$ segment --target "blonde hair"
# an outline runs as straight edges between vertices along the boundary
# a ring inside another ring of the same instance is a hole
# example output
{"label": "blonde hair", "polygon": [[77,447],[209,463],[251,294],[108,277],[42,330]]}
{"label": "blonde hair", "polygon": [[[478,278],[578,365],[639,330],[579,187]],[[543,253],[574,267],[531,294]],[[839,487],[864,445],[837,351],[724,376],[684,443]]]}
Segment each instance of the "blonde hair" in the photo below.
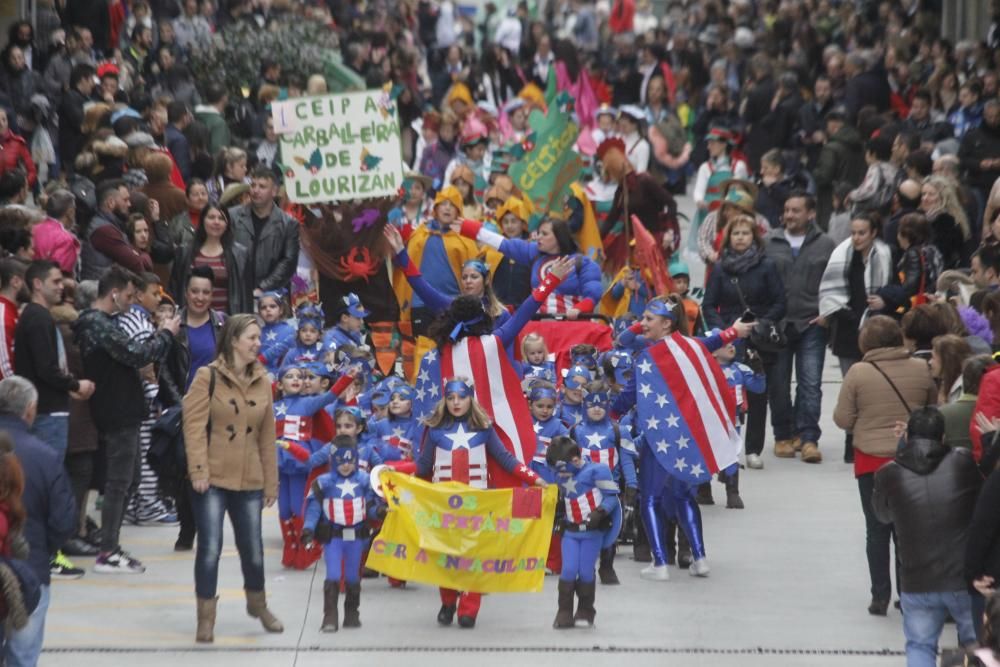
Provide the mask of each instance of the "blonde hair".
{"label": "blonde hair", "polygon": [[547,354],[548,350],[545,340],[538,332],[533,332],[524,336],[521,345],[521,351],[522,357],[527,357],[527,349],[530,344],[540,343]]}
{"label": "blonde hair", "polygon": [[[262,328],[259,316],[252,314],[235,314],[226,319],[220,331],[217,348],[217,358],[221,358],[224,363],[233,370],[237,371],[234,350],[234,343],[250,326],[255,325]],[[256,360],[243,369],[246,375],[250,377],[255,367],[261,363]]]}
{"label": "blonde hair", "polygon": [[932,175],[924,179],[924,184],[932,186],[937,192],[941,201],[940,209],[952,216],[962,231],[963,240],[970,240],[971,232],[966,214],[958,199],[956,187],[950,179],[937,175]]}
{"label": "blonde hair", "polygon": [[[478,431],[486,430],[492,427],[492,422],[488,414],[473,394],[467,418],[467,422],[471,430]],[[432,428],[450,426],[455,422],[455,418],[448,412],[446,403],[447,395],[443,395],[434,408],[430,416],[423,421],[425,425]],[[446,378],[444,385],[454,380],[464,382],[472,386],[470,381],[463,377]]]}

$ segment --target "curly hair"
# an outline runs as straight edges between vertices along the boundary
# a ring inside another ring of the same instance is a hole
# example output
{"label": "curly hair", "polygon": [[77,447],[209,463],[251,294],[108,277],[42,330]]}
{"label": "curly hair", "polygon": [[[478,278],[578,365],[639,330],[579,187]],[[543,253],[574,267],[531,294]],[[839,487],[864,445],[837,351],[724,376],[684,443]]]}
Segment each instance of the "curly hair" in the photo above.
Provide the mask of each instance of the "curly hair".
{"label": "curly hair", "polygon": [[464,329],[458,332],[456,341],[469,336],[489,335],[493,330],[494,317],[484,309],[484,305],[481,298],[472,296],[460,296],[454,300],[446,311],[429,326],[428,335],[437,345],[440,350],[452,343],[451,333],[458,324],[466,323]]}

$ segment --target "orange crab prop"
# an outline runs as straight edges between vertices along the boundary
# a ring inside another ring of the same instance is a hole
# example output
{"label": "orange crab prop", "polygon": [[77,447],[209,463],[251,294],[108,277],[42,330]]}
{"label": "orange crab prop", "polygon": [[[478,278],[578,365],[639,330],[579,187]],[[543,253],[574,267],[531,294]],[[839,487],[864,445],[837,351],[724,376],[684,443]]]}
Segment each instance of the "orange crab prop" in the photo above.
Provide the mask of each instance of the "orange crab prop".
{"label": "orange crab prop", "polygon": [[362,279],[368,282],[370,276],[375,274],[379,266],[384,266],[384,261],[372,258],[369,249],[365,247],[355,247],[337,261],[335,265],[335,278],[347,282]]}

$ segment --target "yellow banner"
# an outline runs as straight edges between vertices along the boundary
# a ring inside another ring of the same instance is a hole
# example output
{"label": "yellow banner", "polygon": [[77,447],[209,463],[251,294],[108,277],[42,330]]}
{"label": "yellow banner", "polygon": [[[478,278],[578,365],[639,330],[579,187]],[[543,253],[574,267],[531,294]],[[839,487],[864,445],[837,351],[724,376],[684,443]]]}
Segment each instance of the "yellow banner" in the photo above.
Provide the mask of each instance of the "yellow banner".
{"label": "yellow banner", "polygon": [[462,591],[486,593],[507,592],[537,592],[542,591],[546,559],[551,536],[558,490],[553,484],[546,488],[480,490],[458,483],[429,483],[411,476],[385,470],[379,476],[390,511],[380,533],[374,538],[366,565],[393,578],[431,584]]}

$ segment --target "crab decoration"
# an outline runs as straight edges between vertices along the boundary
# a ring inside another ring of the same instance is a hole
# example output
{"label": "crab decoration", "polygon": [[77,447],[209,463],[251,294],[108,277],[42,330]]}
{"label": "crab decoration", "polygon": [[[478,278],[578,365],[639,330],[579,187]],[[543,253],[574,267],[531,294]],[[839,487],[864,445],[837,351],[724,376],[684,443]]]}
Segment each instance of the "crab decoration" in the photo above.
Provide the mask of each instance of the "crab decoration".
{"label": "crab decoration", "polygon": [[365,247],[354,247],[346,255],[338,259],[336,263],[336,278],[346,282],[363,279],[368,282],[370,276],[374,275],[379,267],[384,265],[384,261],[372,258],[369,249]]}

